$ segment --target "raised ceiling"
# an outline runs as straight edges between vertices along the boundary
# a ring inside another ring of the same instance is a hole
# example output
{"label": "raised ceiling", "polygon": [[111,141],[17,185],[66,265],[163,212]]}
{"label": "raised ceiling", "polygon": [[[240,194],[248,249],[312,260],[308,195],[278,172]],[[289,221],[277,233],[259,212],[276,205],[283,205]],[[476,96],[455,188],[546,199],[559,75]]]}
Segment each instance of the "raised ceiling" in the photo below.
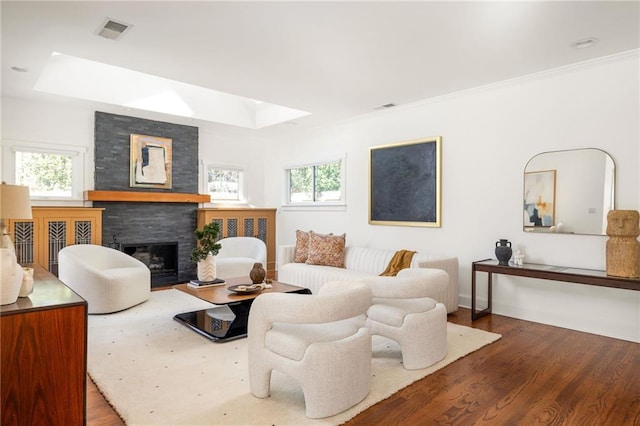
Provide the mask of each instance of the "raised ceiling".
{"label": "raised ceiling", "polygon": [[[53,52],[228,94],[311,113],[294,119],[299,128],[323,125],[367,113],[384,104],[404,104],[596,58],[640,48],[640,2],[521,1],[499,2],[192,2],[166,1],[2,2],[2,96],[60,102],[90,104],[93,108],[118,113],[117,101],[80,100],[63,95],[33,90]],[[107,18],[132,25],[117,41],[96,35]],[[268,135],[293,128],[283,123],[247,131]],[[570,47],[573,42],[590,37],[600,39],[594,46],[578,49]],[[102,88],[106,91],[128,91],[107,77]],[[131,116],[142,104],[129,105]],[[14,72],[11,67],[25,68],[27,72]],[[191,110],[199,106],[186,103]],[[193,123],[204,121],[196,116]]]}

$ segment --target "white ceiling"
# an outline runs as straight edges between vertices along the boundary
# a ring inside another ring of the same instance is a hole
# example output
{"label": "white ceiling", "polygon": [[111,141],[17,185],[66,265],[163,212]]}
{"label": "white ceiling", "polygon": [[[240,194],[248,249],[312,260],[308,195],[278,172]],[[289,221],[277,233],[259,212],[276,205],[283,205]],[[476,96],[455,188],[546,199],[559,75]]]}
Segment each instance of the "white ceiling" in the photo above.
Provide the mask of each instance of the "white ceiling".
{"label": "white ceiling", "polygon": [[[298,126],[280,124],[249,131],[263,136],[297,128],[314,127],[368,113],[387,102],[399,105],[612,54],[640,48],[640,1],[614,2],[549,1],[541,2],[363,2],[237,2],[123,1],[15,2],[1,1],[2,70],[2,96],[45,100],[51,102],[79,102],[100,110],[131,115],[137,112],[107,104],[34,91],[34,87],[52,51],[235,95],[305,111],[312,114],[294,120]],[[95,35],[107,18],[133,25],[117,42]],[[593,36],[601,41],[588,49],[573,49],[571,42]],[[123,90],[107,79],[102,86],[107,91]],[[11,67],[27,68],[27,73],[15,72]],[[194,126],[202,122],[194,118]]]}

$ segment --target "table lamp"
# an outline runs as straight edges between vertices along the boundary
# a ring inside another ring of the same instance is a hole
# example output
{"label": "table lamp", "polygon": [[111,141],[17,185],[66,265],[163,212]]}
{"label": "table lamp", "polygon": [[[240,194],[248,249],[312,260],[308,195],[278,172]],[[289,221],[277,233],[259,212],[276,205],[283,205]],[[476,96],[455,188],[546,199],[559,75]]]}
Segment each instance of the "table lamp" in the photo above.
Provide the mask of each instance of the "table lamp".
{"label": "table lamp", "polygon": [[22,282],[23,270],[21,266],[17,263],[14,246],[9,234],[5,219],[32,219],[32,214],[30,202],[29,190],[28,186],[9,185],[3,182],[0,186],[0,217],[1,221],[0,228],[2,233],[0,247],[1,263],[0,280],[0,304],[4,305],[14,303],[17,299]]}
{"label": "table lamp", "polygon": [[3,182],[0,186],[0,214],[2,233],[2,243],[1,248],[8,248],[13,249],[13,244],[9,235],[8,229],[5,223],[5,219],[32,219],[32,213],[30,201],[29,186],[9,185]]}

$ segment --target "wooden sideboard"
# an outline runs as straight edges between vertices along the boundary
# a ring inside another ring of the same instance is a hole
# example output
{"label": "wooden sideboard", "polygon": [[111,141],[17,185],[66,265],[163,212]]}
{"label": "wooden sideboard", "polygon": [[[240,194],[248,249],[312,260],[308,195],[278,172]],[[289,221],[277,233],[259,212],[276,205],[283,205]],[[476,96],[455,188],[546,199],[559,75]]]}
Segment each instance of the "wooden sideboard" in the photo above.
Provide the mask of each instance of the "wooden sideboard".
{"label": "wooden sideboard", "polygon": [[9,232],[15,245],[18,264],[36,264],[57,276],[58,252],[67,245],[78,244],[102,244],[102,208],[64,207],[32,207],[33,220],[8,220]]}
{"label": "wooden sideboard", "polygon": [[205,223],[217,222],[220,226],[220,238],[247,236],[259,238],[266,244],[267,250],[267,264],[265,268],[267,272],[267,277],[274,278],[276,270],[276,218],[275,220],[276,208],[202,208],[197,210],[197,225],[198,229],[202,229]]}
{"label": "wooden sideboard", "polygon": [[86,425],[87,331],[87,302],[42,267],[35,266],[34,289],[32,294],[24,298],[18,298],[17,303],[0,306],[0,368],[2,373],[0,380],[0,416],[2,425],[41,424],[46,425]]}
{"label": "wooden sideboard", "polygon": [[[500,265],[497,260],[488,259],[472,262],[472,306],[471,313],[473,321],[492,312],[492,289],[493,283],[492,274],[498,274],[525,277],[606,287],[640,291],[640,278],[627,278],[608,276],[606,271],[566,267],[560,266],[540,264],[526,263],[521,266],[511,265]],[[477,290],[476,277],[476,272],[487,272],[487,279],[488,305],[486,309],[478,311],[476,297]]]}

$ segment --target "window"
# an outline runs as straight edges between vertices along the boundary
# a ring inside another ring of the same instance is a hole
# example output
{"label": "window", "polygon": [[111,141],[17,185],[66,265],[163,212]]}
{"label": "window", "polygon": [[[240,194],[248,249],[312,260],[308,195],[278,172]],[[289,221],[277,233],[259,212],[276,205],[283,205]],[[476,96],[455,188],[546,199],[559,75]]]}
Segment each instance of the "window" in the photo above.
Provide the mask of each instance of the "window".
{"label": "window", "polygon": [[344,204],[344,159],[340,160],[288,168],[286,169],[287,185],[287,204],[294,205],[321,205]]}
{"label": "window", "polygon": [[54,154],[46,153],[17,151],[15,154],[15,184],[28,186],[33,197],[44,197],[48,196],[59,197],[71,197],[73,192],[73,186],[72,182],[73,172],[73,161],[71,156],[62,154]]}
{"label": "window", "polygon": [[244,170],[240,168],[236,168],[215,166],[207,166],[207,179],[206,184],[207,190],[211,197],[211,202],[245,202],[244,177]]}
{"label": "window", "polygon": [[5,176],[11,181],[18,185],[24,185],[29,186],[31,199],[82,200],[84,161],[85,147],[59,147],[46,144],[29,144],[27,145],[10,145],[4,154],[9,161],[5,163],[8,169]]}

